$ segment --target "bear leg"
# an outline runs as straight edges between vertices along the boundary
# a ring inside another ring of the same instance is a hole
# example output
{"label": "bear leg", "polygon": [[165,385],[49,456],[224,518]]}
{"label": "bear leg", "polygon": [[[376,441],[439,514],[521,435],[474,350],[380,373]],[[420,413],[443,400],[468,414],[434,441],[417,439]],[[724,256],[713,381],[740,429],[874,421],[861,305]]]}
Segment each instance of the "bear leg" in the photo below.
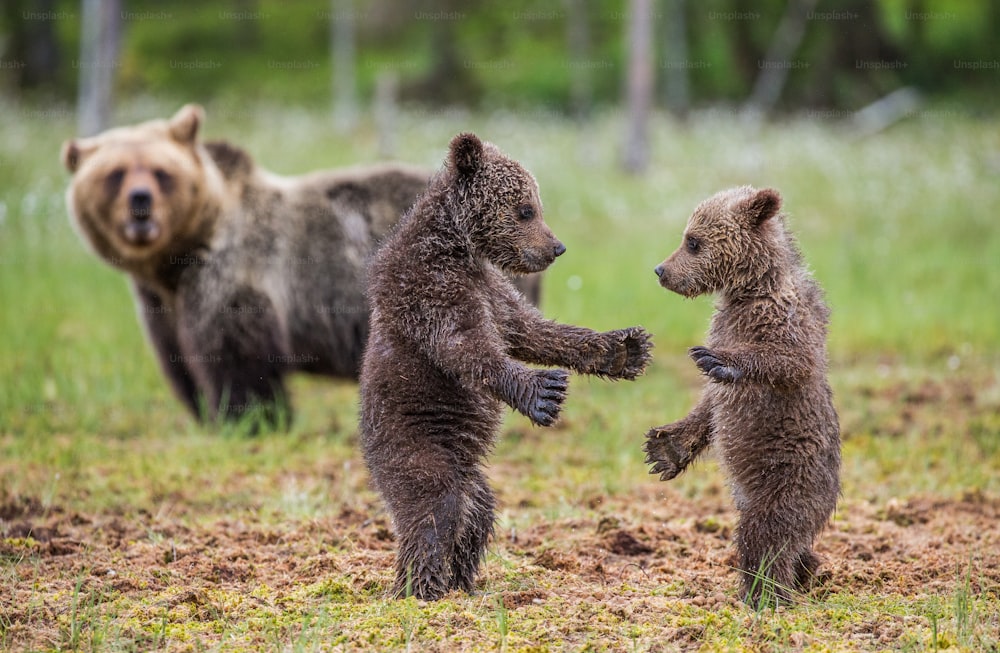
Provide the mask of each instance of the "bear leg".
{"label": "bear leg", "polygon": [[179,327],[180,343],[189,366],[203,393],[211,417],[227,420],[251,419],[253,432],[263,426],[272,428],[289,425],[291,418],[291,407],[283,380],[283,375],[290,357],[281,337],[282,329],[274,308],[266,296],[249,288],[241,288],[208,302],[195,292],[184,297]]}
{"label": "bear leg", "polygon": [[143,324],[148,338],[158,359],[161,370],[166,377],[176,395],[196,418],[201,419],[199,408],[199,392],[198,387],[180,347],[177,330],[176,311],[164,303],[158,294],[138,283],[133,282],[133,291],[136,301],[140,320]]}
{"label": "bear leg", "polygon": [[477,469],[466,482],[468,489],[469,512],[467,522],[460,531],[453,558],[453,571],[455,586],[467,592],[473,591],[478,570],[486,552],[488,542],[494,531],[496,501],[493,492],[481,471]]}
{"label": "bear leg", "polygon": [[[459,527],[462,496],[454,491],[427,494],[426,489],[414,498],[411,505],[397,506],[394,515],[399,543],[396,565],[396,577],[393,592],[396,597],[413,596],[422,600],[437,600],[457,587],[453,571],[456,532]],[[409,510],[424,511],[422,515],[411,521],[398,513]],[[425,512],[429,504],[431,511]]]}
{"label": "bear leg", "polygon": [[802,542],[802,535],[795,532],[794,526],[774,515],[766,515],[762,518],[748,519],[745,513],[740,516],[736,537],[744,600],[757,609],[761,609],[794,602],[796,594],[801,590],[800,576],[804,564],[811,564],[811,560],[803,557],[803,553],[809,553],[811,548],[807,542]]}
{"label": "bear leg", "polygon": [[[438,446],[425,441],[413,442],[397,441],[389,458],[370,466],[373,479],[385,501],[395,527],[398,543],[394,596],[402,597],[411,595],[423,600],[435,600],[456,589],[471,591],[493,527],[495,500],[485,476],[475,462],[450,447]],[[372,451],[366,450],[366,460],[372,461]]]}
{"label": "bear leg", "polygon": [[816,576],[816,572],[820,563],[819,557],[810,549],[802,552],[796,562],[796,577],[798,588],[804,590],[808,588],[812,583]]}
{"label": "bear leg", "polygon": [[646,435],[646,441],[643,447],[646,454],[645,462],[654,466],[650,470],[650,474],[660,474],[660,479],[665,481],[675,478],[693,462],[711,442],[711,417],[708,403],[703,397],[698,405],[683,419],[673,423],[650,429]]}

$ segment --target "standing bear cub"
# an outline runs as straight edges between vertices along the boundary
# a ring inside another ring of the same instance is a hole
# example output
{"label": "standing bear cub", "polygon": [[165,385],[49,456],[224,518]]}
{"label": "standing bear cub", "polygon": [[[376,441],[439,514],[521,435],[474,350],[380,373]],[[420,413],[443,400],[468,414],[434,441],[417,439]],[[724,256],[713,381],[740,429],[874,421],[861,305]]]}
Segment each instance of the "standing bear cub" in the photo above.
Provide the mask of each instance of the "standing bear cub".
{"label": "standing bear cub", "polygon": [[705,346],[689,350],[694,362],[708,378],[699,403],[684,420],[649,430],[645,447],[652,470],[666,480],[676,477],[710,443],[716,443],[740,516],[735,537],[745,600],[759,606],[788,601],[812,579],[819,562],[813,551],[813,542],[834,511],[839,493],[840,444],[838,420],[827,379],[826,329],[829,313],[821,291],[804,266],[796,243],[779,214],[781,200],[776,190],[745,187],[722,191],[700,204],[690,218],[680,248],[655,269],[662,286],[688,298],[709,292],[721,295]]}
{"label": "standing bear cub", "polygon": [[[169,119],[112,129],[96,136],[67,142],[62,151],[63,163],[73,176],[66,198],[74,226],[99,257],[130,276],[139,314],[164,373],[182,402],[198,417],[235,418],[247,415],[273,423],[289,412],[284,376],[296,371],[356,380],[368,329],[368,307],[364,295],[366,267],[373,251],[426,186],[431,172],[415,167],[387,164],[315,172],[297,177],[279,177],[257,166],[245,151],[223,142],[202,142],[197,138],[204,111],[188,104]],[[525,279],[523,289],[537,300],[538,279]]]}
{"label": "standing bear cub", "polygon": [[561,369],[535,369],[524,365],[564,366],[581,373],[617,379],[633,379],[643,372],[649,360],[649,335],[640,327],[602,333],[545,320],[499,271],[520,274],[540,272],[566,250],[543,221],[537,182],[521,165],[470,133],[452,139],[446,165],[375,256],[370,272],[371,331],[361,370],[361,445],[375,486],[385,501],[399,540],[394,592],[432,601],[455,589],[471,591],[494,524],[495,499],[482,466],[495,441],[506,403],[540,426],[555,423],[567,392],[568,372]]}

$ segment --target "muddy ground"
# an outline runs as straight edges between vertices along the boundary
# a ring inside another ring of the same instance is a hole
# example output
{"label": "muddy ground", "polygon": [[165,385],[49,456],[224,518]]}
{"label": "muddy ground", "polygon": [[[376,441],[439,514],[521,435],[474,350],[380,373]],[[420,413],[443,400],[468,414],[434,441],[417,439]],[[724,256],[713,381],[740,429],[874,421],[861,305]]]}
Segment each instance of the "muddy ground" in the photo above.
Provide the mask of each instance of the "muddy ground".
{"label": "muddy ground", "polygon": [[[925,647],[937,628],[936,611],[945,619],[936,643],[996,650],[1000,607],[1000,498],[977,490],[952,497],[920,492],[903,498],[879,498],[876,478],[871,488],[848,487],[834,519],[816,546],[824,561],[818,581],[800,607],[780,609],[777,628],[739,603],[731,537],[737,518],[719,472],[710,461],[687,473],[715,475],[693,496],[653,479],[614,495],[577,496],[575,516],[548,518],[529,492],[501,491],[501,520],[475,596],[455,594],[436,606],[410,601],[412,612],[399,611],[400,602],[388,601],[395,544],[386,515],[373,493],[359,490],[357,501],[324,518],[276,522],[245,513],[238,519],[201,516],[179,490],[173,511],[154,515],[144,509],[86,513],[24,497],[5,496],[0,503],[0,552],[4,575],[0,606],[3,645],[10,650],[85,648],[99,650],[297,649],[530,650],[675,650],[733,646],[759,650],[823,648],[873,650]],[[997,408],[977,398],[974,386],[949,388],[927,383],[871,390],[866,411],[845,411],[845,437],[891,437],[910,420],[947,420],[961,412],[968,423]],[[499,463],[492,471],[495,486],[513,487],[522,463]],[[884,415],[873,435],[871,415]],[[968,639],[958,641],[964,618]]]}
{"label": "muddy ground", "polygon": [[[349,596],[384,595],[390,585],[394,543],[384,516],[369,520],[366,513],[346,510],[335,518],[278,528],[252,523],[223,521],[195,528],[173,521],[52,511],[47,517],[31,502],[0,506],[6,532],[0,555],[24,559],[0,600],[8,642],[16,648],[55,648],[65,643],[70,613],[86,600],[92,610],[111,600],[119,607],[124,637],[141,644],[156,620],[217,619],[222,608],[211,602],[229,594],[252,596],[267,588],[254,605],[239,607],[229,618],[239,620],[242,612],[282,611],[281,598],[326,577],[347,579]],[[496,561],[489,561],[481,587],[499,596],[512,613],[550,601],[603,607],[629,625],[660,622],[664,596],[699,607],[738,609],[730,536],[736,518],[724,494],[692,500],[658,489],[622,498],[602,507],[600,519],[564,520],[500,534],[493,548],[521,576],[514,584],[505,581]],[[1000,500],[972,493],[956,501],[924,496],[877,506],[858,502],[842,505],[836,520],[817,545],[825,560],[821,579],[809,599],[822,602],[825,595],[851,593],[911,597],[928,594],[952,597],[968,572],[973,595],[1000,595]],[[907,615],[872,614],[850,638],[861,648],[891,647],[908,629]],[[703,626],[662,627],[654,639],[684,647],[698,645]],[[585,641],[584,634],[534,632],[538,640]],[[364,645],[368,632],[346,633],[347,643]]]}

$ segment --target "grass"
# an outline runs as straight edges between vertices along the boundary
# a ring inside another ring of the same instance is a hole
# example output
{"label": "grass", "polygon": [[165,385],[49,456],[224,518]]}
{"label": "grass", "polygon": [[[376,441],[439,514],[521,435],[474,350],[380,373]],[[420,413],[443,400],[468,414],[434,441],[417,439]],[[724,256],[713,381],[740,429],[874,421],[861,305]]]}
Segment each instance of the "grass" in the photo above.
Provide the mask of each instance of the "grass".
{"label": "grass", "polygon": [[[561,425],[544,431],[511,414],[489,469],[500,500],[499,522],[476,596],[453,595],[435,604],[388,599],[394,546],[382,504],[368,486],[356,439],[357,393],[355,385],[296,377],[291,391],[297,411],[290,433],[255,437],[200,426],[187,417],[165,387],[138,327],[124,278],[88,253],[69,226],[62,198],[68,178],[58,164],[58,144],[74,132],[69,113],[6,104],[0,130],[0,433],[0,576],[13,593],[0,599],[0,649],[179,650],[647,650],[702,648],[713,650],[997,649],[1000,582],[995,571],[1000,489],[1000,327],[994,304],[1000,293],[1000,232],[995,227],[1000,121],[942,110],[923,113],[881,135],[857,142],[832,123],[792,119],[751,132],[727,112],[704,112],[683,126],[658,116],[653,133],[653,166],[643,178],[618,172],[621,117],[610,112],[581,127],[544,113],[405,112],[400,116],[397,159],[438,166],[450,135],[471,128],[523,161],[540,181],[547,221],[569,249],[547,275],[543,303],[547,316],[604,330],[640,323],[655,334],[655,359],[647,376],[630,385],[574,377]],[[830,332],[831,377],[844,435],[843,502],[822,541],[831,576],[799,606],[755,613],[738,602],[737,578],[726,559],[735,518],[719,466],[710,456],[667,485],[647,475],[639,445],[647,427],[681,418],[694,402],[701,380],[683,352],[703,340],[712,300],[687,301],[659,289],[651,270],[678,244],[685,220],[701,198],[742,182],[779,188],[802,248],[834,311]],[[377,135],[368,123],[349,136],[337,135],[328,116],[287,106],[209,106],[206,136],[237,139],[265,166],[283,174],[376,160]],[[120,109],[119,123],[171,114],[180,103],[138,99]],[[638,558],[613,552],[607,536],[627,532],[656,551]]]}

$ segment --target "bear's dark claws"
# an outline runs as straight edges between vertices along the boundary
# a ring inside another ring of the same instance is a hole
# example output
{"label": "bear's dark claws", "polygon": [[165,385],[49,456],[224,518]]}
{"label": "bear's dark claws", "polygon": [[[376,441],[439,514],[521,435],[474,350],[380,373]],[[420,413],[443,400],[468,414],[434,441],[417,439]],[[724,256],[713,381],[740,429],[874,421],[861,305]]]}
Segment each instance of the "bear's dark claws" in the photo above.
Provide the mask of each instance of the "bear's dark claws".
{"label": "bear's dark claws", "polygon": [[707,372],[708,376],[714,380],[722,382],[734,382],[743,377],[743,372],[736,368],[720,365]]}
{"label": "bear's dark claws", "polygon": [[692,459],[692,455],[690,451],[678,443],[679,434],[668,426],[650,429],[646,434],[647,440],[644,444],[643,448],[646,453],[645,463],[653,465],[650,470],[649,474],[660,474],[660,480],[666,481],[674,478],[683,472]]}
{"label": "bear's dark claws", "polygon": [[568,372],[562,369],[534,370],[534,387],[526,406],[521,411],[534,423],[541,426],[551,426],[557,419],[568,388]]}
{"label": "bear's dark claws", "polygon": [[560,410],[560,406],[554,402],[546,401],[537,403],[529,417],[531,421],[540,426],[550,426],[555,423]]}
{"label": "bear's dark claws", "polygon": [[614,344],[607,361],[597,370],[597,373],[606,375],[611,378],[633,380],[644,372],[651,358],[650,351],[652,347],[650,339],[650,334],[641,327],[633,327],[609,332]]}
{"label": "bear's dark claws", "polygon": [[689,348],[689,354],[701,371],[714,381],[725,382],[734,382],[740,380],[745,375],[744,371],[736,367],[730,365],[726,365],[714,352],[706,347],[700,346]]}

